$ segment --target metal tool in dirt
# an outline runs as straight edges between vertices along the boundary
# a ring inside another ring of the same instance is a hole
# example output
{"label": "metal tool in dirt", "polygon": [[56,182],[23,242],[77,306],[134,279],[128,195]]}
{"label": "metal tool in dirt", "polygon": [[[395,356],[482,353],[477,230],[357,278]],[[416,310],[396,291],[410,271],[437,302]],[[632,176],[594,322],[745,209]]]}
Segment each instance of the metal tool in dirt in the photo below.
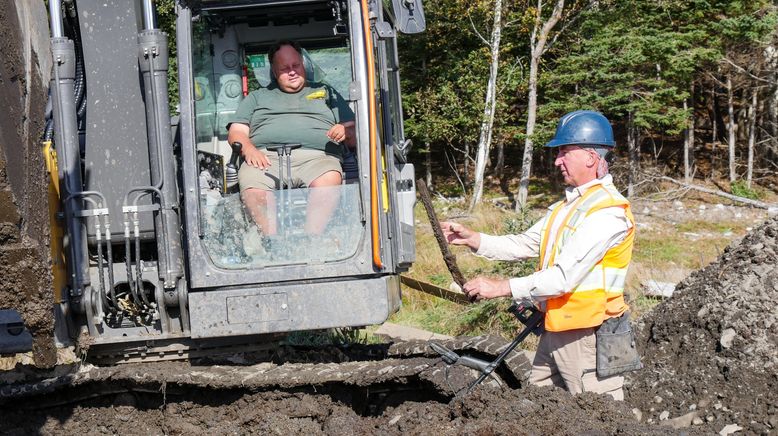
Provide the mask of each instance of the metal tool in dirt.
{"label": "metal tool in dirt", "polygon": [[455,352],[450,350],[436,342],[430,342],[429,345],[434,351],[441,355],[442,360],[449,365],[459,364],[476,370],[480,372],[479,377],[468,386],[463,395],[465,395],[491,375],[494,371],[518,345],[522,342],[531,334],[540,335],[543,331],[543,327],[544,313],[536,308],[530,301],[521,301],[511,305],[508,309],[525,327],[507,347],[491,362],[469,356],[461,356]]}
{"label": "metal tool in dirt", "polygon": [[409,287],[424,293],[453,302],[461,304],[469,304],[473,302],[466,294],[449,289],[430,283],[413,278],[405,274],[401,274],[400,277],[401,283]]}
{"label": "metal tool in dirt", "polygon": [[283,228],[283,235],[287,237],[291,229],[290,203],[291,199],[290,193],[292,181],[291,172],[291,161],[292,151],[301,148],[302,144],[277,144],[267,145],[266,149],[271,152],[275,151],[277,153],[279,166],[279,176],[280,201],[277,202],[277,210],[276,217],[278,225]]}

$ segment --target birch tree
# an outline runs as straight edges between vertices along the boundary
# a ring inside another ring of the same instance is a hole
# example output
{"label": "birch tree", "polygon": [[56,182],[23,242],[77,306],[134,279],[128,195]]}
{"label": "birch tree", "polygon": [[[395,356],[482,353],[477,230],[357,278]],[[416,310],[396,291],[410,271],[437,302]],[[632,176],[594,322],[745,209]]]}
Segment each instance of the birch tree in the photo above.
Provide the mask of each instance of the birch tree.
{"label": "birch tree", "polygon": [[496,90],[499,62],[499,57],[502,23],[502,0],[495,0],[494,7],[493,27],[489,43],[490,51],[490,66],[480,132],[479,141],[477,146],[474,176],[474,187],[469,209],[471,212],[482,199],[486,164],[491,146],[496,103]]}
{"label": "birch tree", "polygon": [[756,116],[758,104],[758,92],[759,88],[754,83],[751,93],[751,103],[749,107],[749,132],[748,143],[747,166],[747,170],[746,183],[749,190],[751,187],[753,176],[754,152],[756,137]]}
{"label": "birch tree", "polygon": [[547,48],[549,34],[561,18],[565,4],[565,0],[556,0],[554,8],[548,19],[544,23],[542,20],[543,0],[537,0],[536,15],[533,30],[530,36],[530,64],[528,86],[527,119],[521,174],[516,203],[516,211],[521,211],[526,207],[533,154],[533,136],[535,129],[537,110],[538,77],[540,60]]}
{"label": "birch tree", "polygon": [[629,112],[627,119],[627,133],[628,165],[628,191],[627,196],[631,198],[635,193],[635,186],[637,182],[637,175],[639,170],[640,160],[640,155],[638,133],[634,121],[634,116],[632,112]]}
{"label": "birch tree", "polygon": [[728,75],[726,83],[727,93],[727,98],[728,121],[727,125],[728,131],[728,145],[729,179],[730,182],[734,182],[737,176],[735,162],[735,152],[736,138],[735,125],[734,104],[733,87],[731,75]]}
{"label": "birch tree", "polygon": [[687,107],[687,100],[684,100],[684,112],[691,106],[691,112],[689,117],[688,126],[685,132],[684,149],[684,178],[686,183],[690,183],[692,178],[692,164],[695,135],[694,137],[695,129],[694,100],[694,83],[692,82],[690,89],[690,102]]}

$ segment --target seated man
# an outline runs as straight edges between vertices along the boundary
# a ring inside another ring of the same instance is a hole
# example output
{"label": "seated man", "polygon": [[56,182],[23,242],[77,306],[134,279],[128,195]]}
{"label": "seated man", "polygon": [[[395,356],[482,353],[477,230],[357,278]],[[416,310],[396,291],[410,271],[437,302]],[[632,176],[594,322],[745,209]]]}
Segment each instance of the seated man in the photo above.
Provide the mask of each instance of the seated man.
{"label": "seated man", "polygon": [[[293,187],[323,188],[340,185],[342,181],[341,163],[345,144],[354,145],[354,115],[347,103],[334,89],[326,85],[307,81],[300,47],[296,42],[280,41],[269,50],[268,57],[273,75],[275,79],[268,87],[251,92],[240,104],[228,128],[228,141],[243,143],[241,153],[245,161],[238,173],[241,197],[249,212],[264,234],[271,235],[276,234],[275,199],[269,191],[283,188],[283,183],[287,182]],[[321,235],[338,202],[338,191],[334,189],[312,189],[308,199],[305,233]],[[265,147],[272,144],[303,144],[291,154],[292,175],[289,181],[278,180],[278,155],[274,152],[268,152]]]}

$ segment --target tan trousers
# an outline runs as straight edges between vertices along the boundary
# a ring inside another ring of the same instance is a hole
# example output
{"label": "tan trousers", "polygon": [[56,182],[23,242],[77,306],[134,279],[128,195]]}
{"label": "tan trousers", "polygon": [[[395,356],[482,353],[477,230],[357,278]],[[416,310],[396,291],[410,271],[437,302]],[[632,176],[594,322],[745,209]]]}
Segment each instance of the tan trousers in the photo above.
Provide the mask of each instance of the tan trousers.
{"label": "tan trousers", "polygon": [[544,332],[541,337],[537,352],[534,359],[529,382],[539,386],[556,386],[567,390],[573,394],[584,392],[606,393],[615,399],[621,401],[624,397],[622,388],[624,380],[624,376],[613,376],[605,378],[599,378],[596,374],[596,340],[594,327],[560,332]]}

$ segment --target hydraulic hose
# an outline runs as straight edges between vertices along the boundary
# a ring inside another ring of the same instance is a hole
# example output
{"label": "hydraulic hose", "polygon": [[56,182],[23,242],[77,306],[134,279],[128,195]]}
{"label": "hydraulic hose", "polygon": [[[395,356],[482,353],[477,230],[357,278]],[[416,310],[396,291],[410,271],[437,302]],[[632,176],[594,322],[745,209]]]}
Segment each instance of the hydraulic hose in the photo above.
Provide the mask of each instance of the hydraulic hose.
{"label": "hydraulic hose", "polygon": [[[133,235],[135,243],[136,253],[136,282],[132,284],[132,277],[130,241],[129,212],[125,212],[125,263],[127,271],[127,278],[131,293],[136,304],[143,307],[148,307],[143,304],[138,296],[139,292],[144,300],[148,305],[148,301],[143,293],[142,284],[142,274],[140,270],[140,260],[141,262],[139,228],[137,213],[135,210],[133,220]],[[162,203],[162,196],[160,190],[154,186],[143,186],[130,189],[125,195],[123,205],[125,208],[129,203],[129,197],[134,192],[155,193]],[[137,207],[137,201],[144,195],[142,194],[135,197],[132,206]],[[163,235],[166,235],[164,227],[163,228]]]}
{"label": "hydraulic hose", "polygon": [[51,142],[54,134],[54,122],[53,118],[47,118],[44,130],[43,139],[44,142]]}
{"label": "hydraulic hose", "polygon": [[113,262],[112,245],[109,214],[105,214],[104,224],[106,236],[106,247],[108,268],[109,290],[110,299],[116,311],[119,309],[118,303],[115,292],[115,280],[113,268]]}
{"label": "hydraulic hose", "polygon": [[135,303],[139,306],[141,305],[139,298],[138,298],[133,279],[131,264],[131,243],[130,236],[129,223],[128,218],[125,221],[125,263],[127,280],[129,289]]}

